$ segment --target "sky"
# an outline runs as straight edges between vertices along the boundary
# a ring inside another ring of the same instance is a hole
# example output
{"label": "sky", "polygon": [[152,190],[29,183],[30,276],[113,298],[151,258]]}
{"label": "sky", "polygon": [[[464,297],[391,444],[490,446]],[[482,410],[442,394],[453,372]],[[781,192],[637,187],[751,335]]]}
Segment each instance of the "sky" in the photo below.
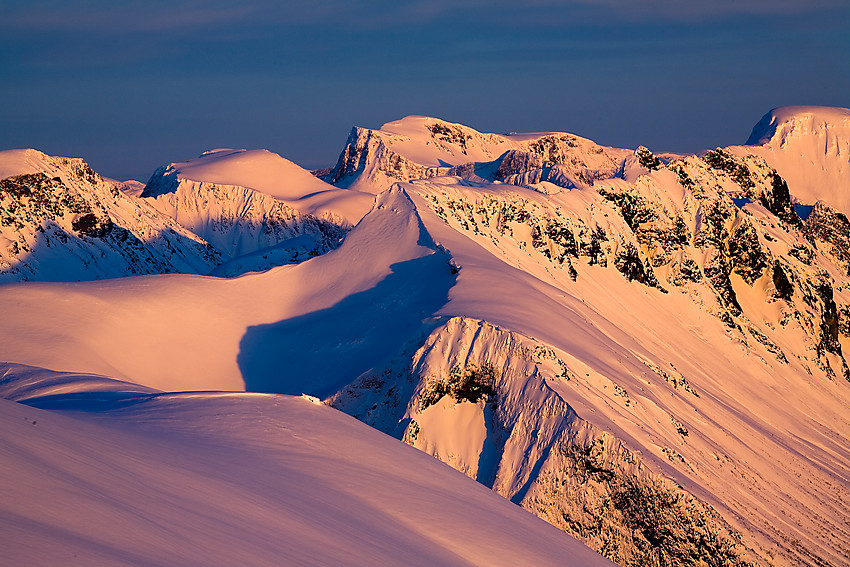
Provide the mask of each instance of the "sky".
{"label": "sky", "polygon": [[0,0],[0,149],[32,147],[50,154],[85,158],[96,171],[113,178],[146,181],[158,166],[192,158],[211,148],[267,148],[309,169],[334,165],[353,125],[372,128],[411,114],[434,116],[489,132],[568,131],[606,145],[634,148],[642,144],[655,151],[693,152],[744,142],[760,117],[774,107],[799,104],[850,107],[850,3],[846,0],[503,0],[220,1],[170,0],[86,1]]}

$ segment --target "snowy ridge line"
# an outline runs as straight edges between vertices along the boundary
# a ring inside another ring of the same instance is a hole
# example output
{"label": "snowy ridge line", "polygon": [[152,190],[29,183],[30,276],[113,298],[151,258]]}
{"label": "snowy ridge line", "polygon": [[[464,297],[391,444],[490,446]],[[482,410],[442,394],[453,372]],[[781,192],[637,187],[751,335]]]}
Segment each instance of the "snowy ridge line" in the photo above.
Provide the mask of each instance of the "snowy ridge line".
{"label": "snowy ridge line", "polygon": [[[455,316],[436,329],[412,356],[400,354],[395,365],[380,373],[368,373],[329,399],[328,403],[432,455],[588,544],[622,565],[640,565],[655,560],[660,552],[662,559],[673,564],[712,560],[721,564],[739,565],[752,560],[752,552],[739,542],[741,535],[730,527],[717,510],[684,491],[678,483],[653,470],[642,456],[627,449],[623,441],[582,419],[565,399],[565,391],[552,386],[563,381],[583,381],[574,370],[583,365],[577,360],[538,341],[481,321]],[[666,516],[656,517],[647,525],[642,518],[664,502]],[[648,544],[653,532],[667,534],[662,546]]]}

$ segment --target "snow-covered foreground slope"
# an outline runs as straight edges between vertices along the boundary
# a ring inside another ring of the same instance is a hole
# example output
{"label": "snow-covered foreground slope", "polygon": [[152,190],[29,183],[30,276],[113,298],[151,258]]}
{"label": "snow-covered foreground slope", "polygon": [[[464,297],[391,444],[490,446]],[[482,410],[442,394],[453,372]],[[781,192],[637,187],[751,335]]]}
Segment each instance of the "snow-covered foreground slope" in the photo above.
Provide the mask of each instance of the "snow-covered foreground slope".
{"label": "snow-covered foreground slope", "polygon": [[[323,173],[326,180],[377,194],[374,206],[336,248],[306,261],[232,279],[173,274],[72,284],[34,283],[0,286],[0,310],[11,323],[0,328],[0,360],[57,370],[105,374],[164,391],[222,389],[313,395],[439,459],[624,565],[850,565],[850,438],[850,374],[845,357],[850,341],[850,220],[824,202],[803,220],[792,205],[795,189],[753,145],[720,149],[699,156],[655,156],[648,149],[614,150],[568,134],[492,135],[433,119],[414,116],[373,131],[355,130],[335,170]],[[149,196],[168,217],[189,213],[199,234],[209,227],[201,205],[212,194],[220,202],[263,204],[270,195],[244,186],[220,185],[241,171],[241,160],[280,163],[266,154],[202,156],[197,171],[221,177],[196,180],[173,173],[173,191]]]}
{"label": "snow-covered foreground slope", "polygon": [[151,393],[132,385],[89,376],[68,376],[15,365],[2,368],[0,411],[0,456],[2,563],[10,565],[329,565],[610,565],[581,544],[440,463],[336,411],[303,398],[277,395],[210,393]]}

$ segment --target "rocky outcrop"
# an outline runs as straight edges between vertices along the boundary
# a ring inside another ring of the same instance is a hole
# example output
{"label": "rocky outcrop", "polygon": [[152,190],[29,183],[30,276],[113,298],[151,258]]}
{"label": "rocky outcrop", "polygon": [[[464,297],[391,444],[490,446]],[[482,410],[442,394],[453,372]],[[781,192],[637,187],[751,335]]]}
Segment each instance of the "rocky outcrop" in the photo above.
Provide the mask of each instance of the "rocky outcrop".
{"label": "rocky outcrop", "polygon": [[355,185],[359,187],[373,186],[379,190],[389,187],[393,182],[432,177],[448,173],[450,167],[427,167],[416,163],[391,150],[385,142],[381,133],[373,130],[354,127],[335,167],[321,179],[340,187],[351,187]]}

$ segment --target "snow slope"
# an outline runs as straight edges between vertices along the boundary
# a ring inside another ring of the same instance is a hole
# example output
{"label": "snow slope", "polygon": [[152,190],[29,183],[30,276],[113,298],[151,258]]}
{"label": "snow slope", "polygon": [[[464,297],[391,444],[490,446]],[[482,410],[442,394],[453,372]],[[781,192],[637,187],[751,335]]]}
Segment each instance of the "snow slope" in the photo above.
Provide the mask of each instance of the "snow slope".
{"label": "snow slope", "polygon": [[3,564],[30,565],[516,565],[610,565],[608,561],[563,534],[436,461],[336,411],[303,398],[275,395],[220,393],[158,393],[95,376],[67,376],[29,367],[4,365],[0,387],[0,472],[2,499]]}
{"label": "snow slope", "polygon": [[[377,194],[373,208],[352,228],[338,248],[303,262],[229,280],[187,275],[165,275],[72,284],[0,285],[0,310],[12,324],[0,327],[0,360],[56,370],[107,375],[159,390],[240,390],[313,395],[443,461],[624,565],[848,565],[850,474],[847,349],[850,345],[850,221],[822,202],[805,221],[794,212],[791,187],[768,159],[736,147],[699,156],[657,158],[648,149],[611,150],[567,134],[495,136],[418,116],[373,131],[355,129],[330,180]],[[214,189],[224,202],[257,191],[241,186],[178,179],[178,184],[211,184],[194,193],[195,210]]]}
{"label": "snow slope", "polygon": [[59,370],[98,373],[166,390],[216,389],[265,391],[326,396],[384,359],[427,324],[422,322],[444,303],[453,279],[445,255],[433,246],[406,194],[394,189],[379,196],[374,210],[361,221],[337,250],[297,265],[285,266],[231,280],[197,276],[154,276],[63,285],[36,283],[0,287],[0,308],[15,325],[2,326],[0,333],[5,340],[0,359]]}

